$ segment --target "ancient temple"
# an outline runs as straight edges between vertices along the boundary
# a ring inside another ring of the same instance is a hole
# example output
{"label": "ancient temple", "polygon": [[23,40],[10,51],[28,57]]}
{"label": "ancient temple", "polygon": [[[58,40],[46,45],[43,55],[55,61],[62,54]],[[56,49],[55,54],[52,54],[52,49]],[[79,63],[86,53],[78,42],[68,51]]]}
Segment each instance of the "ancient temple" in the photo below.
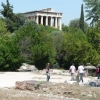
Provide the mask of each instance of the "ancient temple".
{"label": "ancient temple", "polygon": [[50,8],[46,8],[48,9],[45,9],[33,11],[23,13],[26,18],[26,20],[35,20],[37,24],[41,24],[46,26],[50,25],[49,26],[57,28],[60,30],[62,30],[62,13],[56,12],[52,9]]}

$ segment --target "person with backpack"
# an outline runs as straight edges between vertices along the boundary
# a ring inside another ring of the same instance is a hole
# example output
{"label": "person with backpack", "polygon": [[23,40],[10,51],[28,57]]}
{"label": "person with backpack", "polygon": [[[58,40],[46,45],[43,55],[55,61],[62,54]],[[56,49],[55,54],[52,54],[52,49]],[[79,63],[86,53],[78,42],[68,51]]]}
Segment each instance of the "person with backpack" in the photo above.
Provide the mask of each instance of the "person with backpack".
{"label": "person with backpack", "polygon": [[98,65],[95,70],[95,73],[97,77],[98,75],[99,69]]}

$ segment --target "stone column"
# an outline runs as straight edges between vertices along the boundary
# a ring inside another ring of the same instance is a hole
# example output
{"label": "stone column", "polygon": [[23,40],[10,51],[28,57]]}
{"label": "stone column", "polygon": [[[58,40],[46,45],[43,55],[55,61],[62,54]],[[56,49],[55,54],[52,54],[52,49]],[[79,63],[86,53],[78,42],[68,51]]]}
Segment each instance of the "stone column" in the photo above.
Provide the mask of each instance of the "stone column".
{"label": "stone column", "polygon": [[41,23],[43,26],[43,16],[41,16]]}
{"label": "stone column", "polygon": [[33,15],[32,19],[35,20],[35,17]]}
{"label": "stone column", "polygon": [[36,16],[36,22],[38,25],[38,16]]}
{"label": "stone column", "polygon": [[55,17],[55,28],[57,28],[57,17]]}
{"label": "stone column", "polygon": [[52,28],[52,16],[50,19],[50,25]]}
{"label": "stone column", "polygon": [[48,16],[46,16],[46,27],[48,24]]}
{"label": "stone column", "polygon": [[36,23],[36,16],[34,16],[34,20]]}
{"label": "stone column", "polygon": [[57,19],[57,27],[59,30],[59,16]]}
{"label": "stone column", "polygon": [[31,15],[31,19],[32,21],[32,17]]}
{"label": "stone column", "polygon": [[62,30],[62,18],[59,18],[59,30]]}

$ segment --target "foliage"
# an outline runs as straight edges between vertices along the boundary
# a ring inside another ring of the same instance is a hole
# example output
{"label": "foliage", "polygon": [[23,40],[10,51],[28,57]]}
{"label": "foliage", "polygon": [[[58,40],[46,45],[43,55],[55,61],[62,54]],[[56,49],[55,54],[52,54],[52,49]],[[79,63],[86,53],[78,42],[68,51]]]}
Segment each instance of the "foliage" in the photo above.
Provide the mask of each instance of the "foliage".
{"label": "foliage", "polygon": [[1,36],[6,33],[7,33],[6,24],[6,23],[1,20],[3,19],[0,19],[0,36]]}
{"label": "foliage", "polygon": [[25,18],[23,14],[19,13],[18,13],[16,14],[15,15],[15,20],[14,18],[16,25],[16,29],[19,29],[23,24],[24,26],[25,20]]}
{"label": "foliage", "polygon": [[100,0],[82,0],[85,2],[85,6],[87,14],[87,16],[86,14],[87,20],[91,20],[91,23],[90,23],[92,26],[100,20]]}
{"label": "foliage", "polygon": [[15,24],[11,19],[7,18],[3,18],[3,20],[6,24],[7,31],[10,31],[11,33],[16,29]]}
{"label": "foliage", "polygon": [[15,46],[12,38],[11,37],[11,36],[9,32],[8,33],[5,27],[5,23],[1,20],[0,21],[0,26],[1,24],[0,29],[0,71],[15,70],[19,67],[20,57],[20,56],[17,46],[16,48],[16,44]]}
{"label": "foliage", "polygon": [[100,21],[99,19],[97,23],[95,23],[95,28],[100,29]]}
{"label": "foliage", "polygon": [[66,25],[62,24],[62,31],[67,32],[69,31],[69,27]]}
{"label": "foliage", "polygon": [[3,19],[6,23],[7,27],[6,25],[8,31],[10,31],[12,33],[16,30],[22,25],[25,23],[25,19],[23,15],[21,14],[14,14],[13,11],[13,6],[11,6],[8,0],[7,0],[7,4],[2,3],[1,5],[3,8],[0,12],[3,16],[4,18]]}
{"label": "foliage", "polygon": [[[0,18],[0,70],[5,71],[10,70],[16,70],[21,64],[22,63],[26,62],[24,63],[34,64],[39,69],[44,69],[47,62],[50,62],[52,66],[55,62],[59,63],[60,67],[68,69],[71,64],[74,63],[78,66],[80,63],[84,63],[85,64],[88,62],[94,65],[98,65],[96,64],[100,63],[99,58],[100,60],[100,29],[98,28],[88,28],[88,24],[85,28],[85,33],[87,34],[83,34],[83,31],[80,29],[79,24],[79,19],[71,21],[69,27],[65,25],[63,25],[63,31],[58,31],[60,30],[47,26],[37,25],[36,22],[32,21],[27,21],[29,22],[24,23],[24,19],[23,19],[22,15],[18,14],[15,18],[19,18],[20,22],[20,23],[16,21],[16,23],[14,23],[11,19],[7,18],[4,19],[8,21],[1,20]],[[15,30],[14,33],[10,34],[7,30],[5,21],[6,22],[10,23],[9,24],[9,27],[13,27],[11,26],[10,25],[13,25],[14,26],[12,31]],[[20,27],[21,28],[16,28],[16,26]]]}
{"label": "foliage", "polygon": [[[72,33],[73,33],[79,30],[80,28],[80,24],[79,26],[80,20],[81,19],[73,19],[75,20],[71,20],[69,24],[69,32]],[[88,25],[84,20],[84,31],[85,33],[88,28]]]}
{"label": "foliage", "polygon": [[100,55],[100,29],[94,28],[89,28],[86,34],[89,42],[96,50]]}
{"label": "foliage", "polygon": [[79,21],[79,25],[80,29],[84,32],[84,14],[83,7],[83,3],[81,6],[81,13]]}
{"label": "foliage", "polygon": [[4,9],[0,11],[3,16],[7,18],[11,18],[11,20],[14,15],[13,10],[13,6],[10,5],[9,0],[6,0],[7,4],[5,5],[3,2],[1,5]]}
{"label": "foliage", "polygon": [[100,56],[97,52],[91,45],[88,41],[88,40],[85,34],[83,34],[80,30],[76,32],[73,34],[69,34],[71,33],[64,34],[63,45],[63,49],[65,53],[64,59],[66,60],[67,66],[73,64],[71,63],[76,63],[74,64],[79,65],[81,63],[87,64],[85,63],[89,62],[94,65],[100,62],[99,61]]}
{"label": "foliage", "polygon": [[[0,70],[5,71],[10,70],[8,71],[15,70],[19,67],[20,63],[19,64],[20,60],[20,55],[18,49],[13,43],[13,41],[11,41],[9,36],[5,35],[7,36],[0,38],[0,43],[1,41],[0,45],[0,49],[1,47],[0,52],[0,61],[1,59],[0,66]],[[2,38],[4,40],[5,38],[5,41],[2,41]]]}
{"label": "foliage", "polygon": [[63,41],[63,33],[60,31],[53,31],[53,41],[54,43],[53,44],[55,48],[56,52],[56,58],[55,56],[56,62],[57,63],[59,63],[60,67],[63,67],[63,55],[62,57],[63,53],[62,43]]}
{"label": "foliage", "polygon": [[41,69],[44,68],[46,63],[49,62],[52,64],[53,62],[54,64],[54,59],[55,61],[54,56],[55,56],[54,47],[52,43],[52,39],[50,33],[47,32],[51,31],[49,27],[48,29],[48,25],[47,27],[45,26],[40,26],[42,25],[38,26],[35,22],[30,21],[32,22],[28,22],[22,27],[17,31],[15,32],[16,34],[14,36],[16,43],[16,44],[20,50],[22,57],[22,62],[25,62],[30,64],[34,64],[38,67],[37,68]]}
{"label": "foliage", "polygon": [[70,27],[74,27],[79,29],[79,19],[74,19],[70,21],[69,26]]}

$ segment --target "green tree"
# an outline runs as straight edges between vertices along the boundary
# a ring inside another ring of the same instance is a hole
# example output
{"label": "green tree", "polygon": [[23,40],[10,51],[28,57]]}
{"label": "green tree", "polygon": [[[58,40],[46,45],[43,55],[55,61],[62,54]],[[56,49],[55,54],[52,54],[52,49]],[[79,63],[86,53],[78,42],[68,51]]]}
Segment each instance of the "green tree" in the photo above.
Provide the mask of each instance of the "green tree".
{"label": "green tree", "polygon": [[2,19],[1,17],[0,22],[0,36],[2,36],[2,35],[7,33],[6,24]]}
{"label": "green tree", "polygon": [[0,38],[0,61],[1,59],[0,66],[0,71],[15,71],[19,68],[21,59],[20,60],[21,56],[20,58],[20,53],[18,49],[14,44],[13,40],[11,39],[10,35],[6,34],[5,36],[1,37]]}
{"label": "green tree", "polygon": [[62,31],[67,32],[69,31],[69,27],[66,25],[62,24]]}
{"label": "green tree", "polygon": [[15,16],[14,20],[16,27],[16,31],[18,29],[25,24],[25,16],[23,14],[19,13],[15,14]]}
{"label": "green tree", "polygon": [[96,22],[97,24],[100,19],[100,0],[82,0],[85,2],[85,6],[87,14],[87,16],[86,14],[87,20],[91,20],[91,23],[89,23],[93,26]]}
{"label": "green tree", "polygon": [[0,71],[9,71],[7,70],[12,71],[13,71],[17,69],[18,68],[20,64],[20,59],[21,61],[20,57],[20,54],[18,48],[16,47],[14,42],[13,41],[12,35],[7,31],[6,27],[6,23],[1,19],[0,20]]}
{"label": "green tree", "polygon": [[8,0],[7,1],[6,0],[7,4],[2,3],[1,5],[3,8],[4,9],[0,10],[0,12],[3,16],[4,18],[3,19],[6,23],[7,27],[6,25],[8,31],[10,31],[12,33],[25,23],[25,17],[21,14],[14,14],[13,11],[13,6],[11,6]]}
{"label": "green tree", "polygon": [[[75,20],[71,20],[69,24],[69,32],[73,33],[79,30],[80,28],[80,24],[79,26],[80,19],[73,19]],[[84,32],[86,32],[86,30],[87,30],[89,26],[88,26],[87,22],[84,21]]]}
{"label": "green tree", "polygon": [[56,61],[60,66],[62,68],[64,64],[63,55],[63,50],[62,46],[63,38],[63,32],[59,31],[54,31],[52,32],[53,34],[53,43],[55,44],[53,44],[55,48],[56,52],[56,58],[55,56]]}
{"label": "green tree", "polygon": [[0,11],[1,14],[6,18],[11,18],[11,20],[14,15],[13,10],[13,6],[10,5],[9,0],[5,1],[7,2],[6,6],[2,1],[1,7],[2,6],[4,9]]}
{"label": "green tree", "polygon": [[96,65],[100,62],[99,60],[100,56],[98,52],[96,50],[88,41],[86,34],[83,34],[82,31],[78,30],[80,31],[78,31],[73,34],[70,33],[64,34],[63,42],[63,46],[62,47],[65,53],[65,54],[64,58],[67,64],[65,67],[71,65],[72,63],[76,63],[74,64],[78,65],[81,63],[84,63],[85,64],[89,62],[90,63],[94,65]]}
{"label": "green tree", "polygon": [[77,18],[78,19],[74,19],[69,22],[69,27],[72,27],[80,29],[79,28],[79,19]]}
{"label": "green tree", "polygon": [[79,21],[79,25],[80,29],[84,32],[84,14],[83,7],[83,3],[81,6],[81,13]]}
{"label": "green tree", "polygon": [[99,54],[100,54],[100,32],[99,34],[100,30],[100,29],[95,28],[91,28],[91,26],[86,33],[89,43],[94,47]]}
{"label": "green tree", "polygon": [[13,38],[16,38],[14,39],[16,42],[15,46],[16,45],[20,50],[20,51],[22,58],[22,63],[25,62],[31,64],[35,64],[38,69],[42,69],[45,68],[45,64],[48,62],[50,62],[52,65],[55,61],[55,49],[53,43],[52,35],[50,34],[51,32],[49,31],[54,30],[48,26],[37,25],[36,23],[31,21],[32,22],[28,22],[22,27],[17,31],[15,33]]}

